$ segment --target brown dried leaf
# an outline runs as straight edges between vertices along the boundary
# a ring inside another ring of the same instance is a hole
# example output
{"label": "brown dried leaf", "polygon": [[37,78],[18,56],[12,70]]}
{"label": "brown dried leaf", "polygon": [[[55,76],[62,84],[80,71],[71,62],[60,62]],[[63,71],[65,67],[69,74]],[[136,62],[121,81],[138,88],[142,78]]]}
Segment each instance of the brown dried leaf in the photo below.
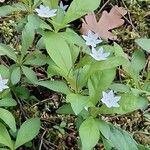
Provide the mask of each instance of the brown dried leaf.
{"label": "brown dried leaf", "polygon": [[84,19],[82,19],[82,26],[80,30],[82,34],[88,34],[86,33],[90,30],[94,32],[99,34],[99,38],[100,37],[106,40],[111,39],[111,40],[115,40],[118,38],[112,34],[109,30],[111,30],[118,27],[123,25],[125,20],[121,19],[127,12],[126,9],[122,7],[115,6],[110,10],[109,14],[107,11],[103,11],[102,14],[102,15],[98,22],[97,23],[96,17],[94,13],[95,12],[90,13],[84,17],[86,18]]}

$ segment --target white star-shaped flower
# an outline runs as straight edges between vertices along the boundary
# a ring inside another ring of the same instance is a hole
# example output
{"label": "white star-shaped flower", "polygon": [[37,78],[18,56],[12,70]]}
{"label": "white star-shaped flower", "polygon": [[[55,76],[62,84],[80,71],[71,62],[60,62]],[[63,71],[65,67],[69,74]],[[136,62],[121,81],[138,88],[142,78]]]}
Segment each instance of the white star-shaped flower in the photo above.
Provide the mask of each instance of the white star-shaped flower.
{"label": "white star-shaped flower", "polygon": [[35,10],[38,14],[38,16],[46,18],[49,18],[57,15],[56,14],[57,9],[50,9],[48,6],[40,5],[40,7],[35,9]]}
{"label": "white star-shaped flower", "polygon": [[59,7],[64,11],[67,9],[68,5],[63,5],[62,1],[61,0]]}
{"label": "white star-shaped flower", "polygon": [[95,46],[103,41],[99,38],[99,37],[97,33],[96,34],[89,30],[87,36],[83,35],[82,36],[85,40],[86,41],[86,45],[93,47],[97,47]]}
{"label": "white star-shaped flower", "polygon": [[113,107],[119,107],[118,101],[121,99],[121,96],[115,96],[114,92],[111,90],[107,93],[106,92],[102,92],[103,97],[102,97],[101,101],[108,107],[110,108]]}
{"label": "white star-shaped flower", "polygon": [[1,92],[6,89],[9,88],[6,84],[7,84],[8,80],[9,79],[2,79],[2,76],[0,74],[0,92]]}
{"label": "white star-shaped flower", "polygon": [[110,54],[110,52],[104,52],[104,49],[102,47],[97,50],[96,49],[92,47],[92,52],[90,54],[94,59],[98,61],[102,60],[106,60]]}

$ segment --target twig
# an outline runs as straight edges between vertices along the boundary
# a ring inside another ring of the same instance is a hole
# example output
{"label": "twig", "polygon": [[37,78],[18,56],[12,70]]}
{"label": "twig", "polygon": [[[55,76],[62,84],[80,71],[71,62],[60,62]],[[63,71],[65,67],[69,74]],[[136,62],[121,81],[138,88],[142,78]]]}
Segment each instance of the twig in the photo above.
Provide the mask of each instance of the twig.
{"label": "twig", "polygon": [[52,100],[52,98],[48,98],[48,99],[43,100],[31,106],[32,107],[34,107],[41,104],[42,103],[46,102],[50,100]]}
{"label": "twig", "polygon": [[[137,32],[137,30],[133,24],[130,13],[127,11],[127,12],[129,19],[129,20],[124,16],[123,16],[125,20],[129,23],[130,23],[131,27],[132,25],[133,30]],[[122,2],[125,8],[128,9],[124,1],[125,0],[122,0]]]}
{"label": "twig", "polygon": [[42,135],[41,138],[40,147],[39,145],[39,150],[42,150],[43,140],[45,138],[43,138],[47,131],[48,130],[45,130]]}
{"label": "twig", "polygon": [[111,0],[107,0],[103,5],[99,11],[96,13],[99,14],[109,2]]}

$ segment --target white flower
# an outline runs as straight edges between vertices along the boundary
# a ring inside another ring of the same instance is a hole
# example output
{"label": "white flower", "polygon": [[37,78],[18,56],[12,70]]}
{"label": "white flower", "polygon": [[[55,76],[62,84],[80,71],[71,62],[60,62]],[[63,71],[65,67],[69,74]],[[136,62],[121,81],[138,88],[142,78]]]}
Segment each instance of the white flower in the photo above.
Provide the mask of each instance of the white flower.
{"label": "white flower", "polygon": [[68,5],[63,5],[62,1],[61,0],[59,7],[64,11],[67,9]]}
{"label": "white flower", "polygon": [[48,6],[40,5],[40,7],[35,9],[35,10],[38,14],[38,16],[46,18],[48,18],[52,17],[56,15],[55,12],[56,14],[57,9],[50,9]]}
{"label": "white flower", "polygon": [[2,76],[0,74],[0,92],[1,92],[5,89],[10,88],[6,85],[8,81],[8,79],[2,79]]}
{"label": "white flower", "polygon": [[101,46],[101,48],[98,49],[100,50],[96,50],[96,49],[92,47],[92,52],[90,54],[94,59],[98,61],[102,60],[106,60],[107,58],[110,54],[109,52],[104,52],[104,50]]}
{"label": "white flower", "polygon": [[95,46],[103,41],[99,38],[99,37],[97,33],[96,34],[89,30],[88,33],[88,35],[87,36],[83,35],[82,36],[85,40],[86,41],[86,45],[94,47],[97,47]]}
{"label": "white flower", "polygon": [[118,101],[121,99],[121,96],[115,96],[113,91],[111,89],[108,93],[104,92],[102,92],[102,94],[103,96],[101,100],[106,106],[110,108],[113,107],[119,107]]}

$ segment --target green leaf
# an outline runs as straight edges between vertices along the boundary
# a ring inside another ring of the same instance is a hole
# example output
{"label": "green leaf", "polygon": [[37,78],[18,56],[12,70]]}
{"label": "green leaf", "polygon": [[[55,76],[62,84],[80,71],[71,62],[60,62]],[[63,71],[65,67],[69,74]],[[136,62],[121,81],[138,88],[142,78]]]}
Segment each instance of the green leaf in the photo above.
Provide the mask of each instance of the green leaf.
{"label": "green leaf", "polygon": [[35,29],[37,29],[40,25],[40,19],[35,15],[32,14],[28,16],[28,21],[24,28],[22,32],[22,51],[21,49],[22,57],[23,57],[26,53],[29,48],[32,44],[34,39],[35,33]]}
{"label": "green leaf", "polygon": [[114,46],[114,48],[115,56],[120,57],[124,57],[122,58],[126,60],[126,63],[122,64],[122,66],[126,74],[131,77],[134,81],[136,86],[138,87],[138,83],[139,85],[138,81],[139,83],[137,75],[135,74],[133,68],[132,69],[131,64],[128,58],[127,54],[125,54],[123,50],[119,45],[115,43]]}
{"label": "green leaf", "polygon": [[82,145],[82,150],[91,150],[97,143],[99,139],[100,135],[98,127],[96,121],[91,117],[87,119],[81,124],[81,125],[79,129],[79,134],[81,139]]}
{"label": "green leaf", "polygon": [[88,81],[89,94],[91,99],[92,103],[95,104],[99,101],[99,97],[101,97],[103,91],[107,90],[110,85],[114,79],[116,74],[116,69],[114,68],[105,70],[101,71],[98,71],[91,76]]}
{"label": "green leaf", "polygon": [[7,97],[0,100],[0,107],[4,107],[15,106],[17,105],[16,101],[12,98]]}
{"label": "green leaf", "polygon": [[6,55],[11,59],[15,61],[17,60],[17,57],[14,51],[14,49],[4,44],[0,43],[0,55]]}
{"label": "green leaf", "polygon": [[108,150],[106,147],[107,147],[106,143],[107,141],[110,145],[111,143],[112,148],[114,148],[120,150],[138,150],[137,145],[133,138],[130,135],[130,134],[125,131],[110,124],[109,127],[110,125],[110,133],[109,140],[104,139],[105,142],[104,143],[105,148]]}
{"label": "green leaf", "polygon": [[90,67],[89,65],[86,65],[82,68],[80,68],[75,71],[75,75],[76,79],[77,90],[80,91],[85,85],[86,87],[86,85],[88,81],[88,76],[87,75],[89,71]]}
{"label": "green leaf", "polygon": [[142,109],[142,110],[146,108],[148,105],[148,100],[145,98],[138,96],[136,96],[131,93],[125,93],[127,94],[122,94],[121,96],[121,100],[119,101],[119,105],[121,106],[114,108],[116,107],[110,108],[106,107],[108,106],[103,105],[103,106],[99,108],[99,113],[104,114],[123,114],[135,111],[135,110]]}
{"label": "green leaf", "polygon": [[71,103],[71,106],[75,114],[78,115],[83,109],[89,101],[88,102],[89,97],[80,95],[78,94],[68,94],[66,98],[66,101]]}
{"label": "green leaf", "polygon": [[72,109],[72,108],[70,104],[66,104],[58,108],[56,112],[59,114],[72,115],[70,114],[75,115],[73,110]]}
{"label": "green leaf", "polygon": [[148,39],[144,38],[146,39],[142,38],[140,39],[136,39],[135,42],[143,49],[148,52],[150,52],[150,39]]}
{"label": "green leaf", "polygon": [[35,83],[39,81],[38,80],[35,73],[31,68],[24,66],[22,66],[22,70],[26,77],[31,83]]}
{"label": "green leaf", "polygon": [[93,0],[95,1],[87,0],[73,0],[73,1],[68,9],[66,13],[66,16],[65,16],[63,24],[67,24],[87,14],[88,13],[93,11],[99,7],[101,0]]}
{"label": "green leaf", "polygon": [[8,79],[10,75],[10,71],[6,66],[2,65],[0,65],[0,73],[2,77],[2,78],[7,79]]}
{"label": "green leaf", "polygon": [[47,59],[46,55],[43,54],[39,51],[35,51],[31,53],[29,53],[31,54],[26,57],[26,61],[22,64],[28,65],[31,65],[42,66],[46,64],[47,63]]}
{"label": "green leaf", "polygon": [[15,144],[15,149],[16,149],[20,146],[30,141],[39,133],[40,127],[40,119],[38,118],[31,118],[33,119],[29,119],[23,123],[18,131],[17,138]]}
{"label": "green leaf", "polygon": [[7,146],[12,150],[13,150],[13,144],[11,140],[11,138],[5,126],[1,123],[0,124],[0,143]]}
{"label": "green leaf", "polygon": [[7,110],[2,108],[0,108],[0,119],[2,119],[10,128],[13,132],[16,132],[16,124],[14,116]]}
{"label": "green leaf", "polygon": [[[52,59],[56,64],[59,67],[66,73],[67,76],[70,72],[72,67],[72,60],[70,50],[67,44],[64,39],[59,36],[59,34],[55,33],[45,33],[43,39],[44,37],[45,45],[46,43],[46,48],[48,53]],[[58,43],[59,41],[59,45]]]}
{"label": "green leaf", "polygon": [[103,70],[109,69],[117,67],[121,65],[123,65],[127,63],[127,61],[124,57],[120,56],[118,57],[112,57],[108,59],[105,61],[98,61],[94,62],[91,64],[91,68],[89,72],[89,76],[98,71]]}
{"label": "green leaf", "polygon": [[13,85],[18,83],[20,81],[21,77],[21,72],[20,67],[15,67],[13,71],[12,70],[11,78],[11,82]]}
{"label": "green leaf", "polygon": [[66,94],[72,93],[71,92],[71,91],[67,85],[62,81],[50,81],[46,80],[48,81],[43,81],[37,82],[37,85],[40,85],[54,91],[59,92]]}
{"label": "green leaf", "polygon": [[21,86],[17,86],[15,89],[15,93],[18,94],[16,95],[22,99],[29,99],[30,93],[29,89],[25,87]]}
{"label": "green leaf", "polygon": [[105,138],[108,139],[110,138],[110,125],[109,127],[108,123],[105,122],[105,121],[97,119],[96,122],[97,120],[97,124],[100,131]]}
{"label": "green leaf", "polygon": [[145,55],[143,51],[137,50],[139,51],[135,51],[132,57],[131,64],[131,66],[136,74],[139,75],[140,72],[144,67],[146,63],[146,60]]}
{"label": "green leaf", "polygon": [[150,150],[150,146],[149,148],[145,146],[139,144],[138,146],[138,150]]}
{"label": "green leaf", "polygon": [[130,92],[131,91],[129,86],[127,85],[122,84],[118,83],[115,83],[111,84],[109,88],[113,90],[114,91],[125,93]]}
{"label": "green leaf", "polygon": [[82,38],[75,32],[71,29],[69,28],[67,28],[66,32],[59,32],[59,34],[63,39],[67,41],[67,43],[72,44],[79,45],[77,46],[81,47],[85,49],[88,49],[87,45],[86,45],[84,40],[82,39],[84,38]]}
{"label": "green leaf", "polygon": [[0,7],[0,17],[3,17],[11,14],[16,11],[26,11],[26,9],[24,5],[22,4],[24,3],[16,3],[12,5],[5,5]]}

